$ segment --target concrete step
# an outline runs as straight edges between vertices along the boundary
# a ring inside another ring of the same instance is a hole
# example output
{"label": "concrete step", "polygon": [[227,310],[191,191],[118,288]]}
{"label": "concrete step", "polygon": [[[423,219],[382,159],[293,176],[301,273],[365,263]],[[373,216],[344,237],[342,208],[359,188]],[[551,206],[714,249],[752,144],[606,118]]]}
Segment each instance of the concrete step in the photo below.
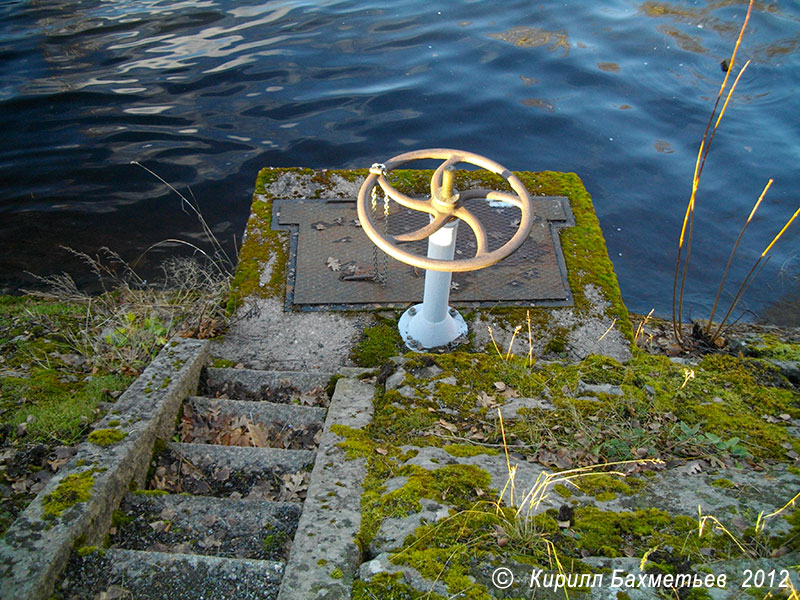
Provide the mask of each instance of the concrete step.
{"label": "concrete step", "polygon": [[300,517],[301,507],[299,503],[241,499],[237,500],[215,498],[206,496],[162,495],[131,493],[126,496],[114,518],[109,540],[111,548],[185,553],[264,560],[285,560]]}
{"label": "concrete step", "polygon": [[334,375],[332,372],[314,371],[268,371],[245,369],[207,367],[201,380],[201,394],[211,397],[223,397],[257,401],[268,400],[274,402],[291,404],[300,399],[301,395],[310,393],[315,390],[324,390]]}
{"label": "concrete step", "polygon": [[83,557],[73,555],[59,590],[64,598],[134,598],[138,600],[231,600],[276,600],[284,567],[280,561],[242,559],[174,553],[152,552],[122,549],[109,549],[95,552]]}
{"label": "concrete step", "polygon": [[275,423],[296,428],[308,427],[317,425],[321,427],[325,419],[326,411],[324,407],[277,403],[266,401],[252,401],[192,396],[186,402],[196,414],[206,414],[212,411],[217,411],[219,415],[241,416],[246,417],[254,423],[259,423],[269,425]]}
{"label": "concrete step", "polygon": [[309,468],[313,465],[315,453],[309,450],[288,450],[272,448],[258,448],[170,442],[155,455],[151,464],[152,473],[146,487],[176,493],[187,492],[191,494],[238,498],[300,501],[304,495],[299,489],[308,477]]}
{"label": "concrete step", "polygon": [[349,598],[356,572],[362,558],[361,551],[355,540],[360,530],[362,485],[366,474],[366,458],[348,459],[339,444],[345,439],[333,431],[333,425],[345,425],[351,428],[364,428],[371,422],[375,385],[351,378],[342,378],[337,381],[315,462],[301,516],[286,567],[279,600],[305,600],[311,598]]}
{"label": "concrete step", "polygon": [[301,471],[313,465],[315,453],[309,450],[288,450],[272,448],[256,448],[168,442],[167,446],[171,451],[198,466],[211,463],[228,467],[232,471],[275,471],[282,473]]}

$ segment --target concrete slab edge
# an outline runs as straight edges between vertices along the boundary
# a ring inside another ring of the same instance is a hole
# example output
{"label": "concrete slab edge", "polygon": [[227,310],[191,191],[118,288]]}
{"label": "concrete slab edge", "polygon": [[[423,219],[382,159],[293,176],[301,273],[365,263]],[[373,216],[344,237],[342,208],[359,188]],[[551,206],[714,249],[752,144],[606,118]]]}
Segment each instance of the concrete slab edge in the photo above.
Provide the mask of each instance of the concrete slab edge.
{"label": "concrete slab edge", "polygon": [[[243,392],[257,397],[261,401],[266,390],[289,386],[304,390],[326,385],[334,373],[326,371],[286,371],[241,369],[222,367],[209,367],[206,371],[206,384],[211,390],[225,383]],[[237,394],[237,399],[248,399],[240,398],[241,394]]]}
{"label": "concrete slab edge", "polygon": [[[208,341],[177,338],[168,343],[154,360],[122,395],[112,409],[94,428],[103,435],[95,439],[113,442],[105,447],[86,440],[80,445],[76,454],[50,481],[6,532],[0,543],[0,599],[41,600],[50,597],[56,580],[63,569],[74,546],[78,544],[98,544],[108,529],[113,511],[117,509],[132,480],[141,485],[145,476],[156,437],[166,437],[174,429],[175,419],[182,401],[195,391],[208,354]],[[87,501],[78,499],[55,517],[45,518],[45,500],[71,477],[67,482],[86,481]]]}
{"label": "concrete slab edge", "polygon": [[362,560],[361,551],[355,541],[361,525],[361,500],[366,469],[366,459],[347,460],[344,451],[336,445],[345,439],[331,431],[333,424],[362,429],[372,421],[374,385],[351,378],[338,379],[329,410],[297,531],[286,568],[278,600],[337,600],[350,597],[354,577]]}
{"label": "concrete slab edge", "polygon": [[171,566],[183,563],[193,568],[204,565],[208,574],[215,578],[238,579],[245,571],[254,574],[265,583],[277,584],[280,580],[284,565],[278,561],[234,558],[202,555],[116,549],[108,549],[104,555],[110,558],[113,572],[143,579],[158,577],[163,577],[163,573]]}
{"label": "concrete slab edge", "polygon": [[184,458],[194,465],[211,464],[228,467],[233,471],[240,471],[249,472],[278,470],[283,473],[293,473],[305,469],[314,463],[314,453],[310,450],[300,450],[265,447],[249,447],[208,444],[167,442],[167,448],[176,455]]}

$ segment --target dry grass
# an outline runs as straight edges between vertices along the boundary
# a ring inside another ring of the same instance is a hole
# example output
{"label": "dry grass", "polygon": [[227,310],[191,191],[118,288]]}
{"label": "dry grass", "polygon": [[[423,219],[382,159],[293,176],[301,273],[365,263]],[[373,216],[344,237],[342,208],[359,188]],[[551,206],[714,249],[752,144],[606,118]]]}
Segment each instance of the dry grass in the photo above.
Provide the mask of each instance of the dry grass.
{"label": "dry grass", "polygon": [[107,248],[102,248],[95,257],[72,251],[83,260],[97,277],[106,292],[93,296],[79,290],[71,276],[67,274],[36,278],[47,286],[47,291],[28,291],[30,295],[51,300],[82,305],[85,309],[82,327],[65,333],[69,345],[97,371],[119,369],[127,373],[138,373],[173,335],[206,338],[219,336],[227,326],[224,304],[228,294],[230,279],[217,265],[210,267],[194,258],[178,257],[167,259],[161,266],[164,276],[163,282],[156,286],[145,282],[119,255]]}
{"label": "dry grass", "polygon": [[[750,0],[746,16],[733,50],[725,76],[716,97],[716,100],[699,148],[692,183],[692,190],[683,221],[679,241],[674,274],[672,310],[673,334],[680,345],[684,347],[690,346],[691,342],[684,336],[681,326],[683,322],[683,303],[687,274],[689,269],[694,229],[694,217],[697,193],[706,160],[713,140],[735,90],[750,62],[746,62],[740,70],[731,86],[725,94],[729,77],[734,68],[737,54],[751,15],[754,0]],[[732,249],[721,279],[706,328],[695,328],[700,341],[711,347],[717,346],[729,318],[739,302],[768,259],[767,255],[794,220],[800,213],[800,208],[796,211],[763,251],[739,285],[724,316],[715,327],[713,321],[716,314],[728,275],[741,240],[773,182],[770,178],[741,229]],[[723,94],[725,98],[720,109]]]}
{"label": "dry grass", "polygon": [[[209,251],[184,240],[168,239],[150,246],[132,265],[122,259],[118,253],[106,247],[101,248],[95,256],[65,248],[83,261],[95,276],[103,291],[101,295],[91,296],[79,289],[70,275],[65,273],[47,277],[33,276],[48,287],[46,292],[34,291],[28,294],[57,301],[76,303],[86,307],[83,328],[65,334],[71,347],[97,370],[121,369],[125,372],[137,373],[150,361],[171,336],[178,335],[186,337],[210,338],[221,334],[227,327],[227,316],[224,309],[235,264],[228,255],[202,215],[197,201],[190,192],[191,200],[154,172],[136,161],[132,161],[160,181],[179,197],[181,209],[196,215]],[[170,257],[161,264],[163,279],[158,284],[149,283],[136,272],[136,265],[148,251],[165,244],[185,246],[191,250],[191,257]]]}

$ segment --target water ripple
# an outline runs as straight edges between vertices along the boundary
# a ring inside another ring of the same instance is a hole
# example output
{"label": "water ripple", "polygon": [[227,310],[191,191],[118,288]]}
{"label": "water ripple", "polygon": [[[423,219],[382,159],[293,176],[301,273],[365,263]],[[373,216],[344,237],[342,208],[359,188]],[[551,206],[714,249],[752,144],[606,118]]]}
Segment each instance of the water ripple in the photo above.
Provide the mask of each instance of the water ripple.
{"label": "water ripple", "polygon": [[[0,286],[17,287],[23,268],[45,274],[70,263],[55,247],[61,241],[90,252],[105,241],[133,254],[161,239],[193,232],[170,192],[129,162],[137,159],[183,190],[191,186],[210,222],[230,232],[244,226],[256,171],[262,166],[356,167],[414,148],[451,145],[483,153],[514,169],[576,171],[592,194],[628,304],[637,311],[665,313],[671,287],[669,264],[686,199],[697,147],[722,76],[721,61],[729,55],[747,3],[620,0],[546,3],[512,0],[501,7],[468,0],[440,3],[399,0],[391,4],[357,0],[242,2],[227,0],[104,0],[62,1],[0,3],[0,181],[0,251],[13,258],[0,267]],[[794,116],[800,112],[795,83],[800,75],[800,6],[766,1],[754,13],[740,56],[752,60],[716,140],[699,199],[696,230],[708,232],[696,244],[695,312],[701,315],[708,292],[713,293],[715,265],[725,262],[732,232],[768,175],[777,180],[763,209],[763,221],[777,222],[794,209],[800,134]],[[790,265],[798,235],[790,231],[772,262]],[[768,283],[752,289],[753,305],[768,302],[775,292]],[[755,225],[741,252],[760,251],[762,232]]]}

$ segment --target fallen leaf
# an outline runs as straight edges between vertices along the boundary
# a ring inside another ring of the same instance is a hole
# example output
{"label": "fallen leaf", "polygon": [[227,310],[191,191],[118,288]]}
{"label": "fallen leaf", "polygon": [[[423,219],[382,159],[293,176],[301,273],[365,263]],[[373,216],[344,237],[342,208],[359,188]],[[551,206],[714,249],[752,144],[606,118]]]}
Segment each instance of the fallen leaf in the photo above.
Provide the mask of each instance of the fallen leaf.
{"label": "fallen leaf", "polygon": [[50,467],[54,474],[64,463],[68,462],[66,458],[58,458],[54,460],[48,460],[47,463]]}
{"label": "fallen leaf", "polygon": [[492,408],[496,406],[497,404],[495,397],[488,395],[485,391],[480,391],[478,395],[478,403],[479,407]]}
{"label": "fallen leaf", "polygon": [[248,422],[247,427],[251,442],[253,447],[265,447],[269,446],[269,441],[265,431],[261,424],[255,424],[251,422]]}
{"label": "fallen leaf", "polygon": [[700,473],[704,470],[702,464],[700,460],[694,460],[687,463],[683,466],[676,469],[680,472],[691,475],[695,475]]}
{"label": "fallen leaf", "polygon": [[388,450],[387,450],[383,448],[377,447],[375,450],[377,453],[382,455],[385,456],[388,454]]}
{"label": "fallen leaf", "polygon": [[328,257],[326,262],[326,266],[332,271],[337,272],[341,270],[341,264],[339,260],[334,257]]}
{"label": "fallen leaf", "polygon": [[438,424],[442,426],[443,428],[452,433],[456,433],[458,430],[457,426],[444,420],[445,419],[439,419]]}
{"label": "fallen leaf", "polygon": [[285,500],[290,500],[303,499],[308,488],[308,480],[310,477],[310,473],[299,472],[292,474],[285,474],[282,476],[283,482],[283,490],[281,490],[280,499]]}
{"label": "fallen leaf", "polygon": [[171,526],[171,522],[159,520],[149,523],[149,525],[155,534],[159,534],[163,533],[168,532]]}
{"label": "fallen leaf", "polygon": [[104,591],[97,595],[96,600],[123,600],[133,597],[130,591],[120,586],[112,585]]}

